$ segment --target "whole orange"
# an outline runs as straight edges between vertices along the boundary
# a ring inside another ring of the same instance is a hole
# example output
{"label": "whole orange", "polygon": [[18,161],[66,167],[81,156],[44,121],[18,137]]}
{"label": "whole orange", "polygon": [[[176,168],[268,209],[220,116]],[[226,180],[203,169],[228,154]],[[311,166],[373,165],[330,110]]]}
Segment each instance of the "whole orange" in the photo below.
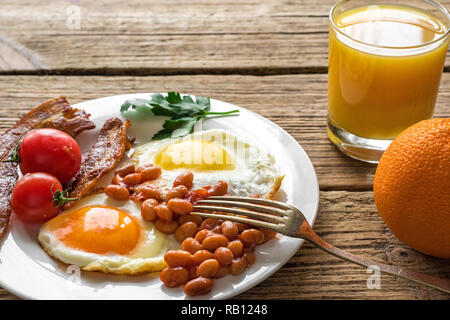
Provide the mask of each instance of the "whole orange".
{"label": "whole orange", "polygon": [[374,195],[377,208],[381,216],[391,231],[403,242],[422,253],[442,258],[450,258],[450,119],[440,119],[436,118],[422,121],[406,129],[392,142],[383,155],[377,168],[374,181]]}

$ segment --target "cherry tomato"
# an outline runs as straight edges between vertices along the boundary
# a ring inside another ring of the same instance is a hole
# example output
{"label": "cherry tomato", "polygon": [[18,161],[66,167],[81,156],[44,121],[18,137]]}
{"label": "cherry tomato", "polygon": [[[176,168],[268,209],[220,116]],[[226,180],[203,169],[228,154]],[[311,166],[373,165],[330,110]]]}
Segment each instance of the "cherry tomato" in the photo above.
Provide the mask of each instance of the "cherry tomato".
{"label": "cherry tomato", "polygon": [[81,152],[78,143],[70,136],[64,132],[54,129],[49,129],[45,128],[32,131],[25,136],[21,143],[19,151],[20,163],[20,169],[23,174],[35,172],[46,172],[55,176],[63,184],[67,182],[79,171],[81,164]]}
{"label": "cherry tomato", "polygon": [[61,195],[63,189],[61,184],[57,178],[47,173],[38,172],[36,173],[29,173],[17,182],[12,192],[11,203],[12,208],[15,213],[22,221],[30,223],[41,223],[51,219],[58,214],[59,209],[55,207],[53,200],[55,195]]}

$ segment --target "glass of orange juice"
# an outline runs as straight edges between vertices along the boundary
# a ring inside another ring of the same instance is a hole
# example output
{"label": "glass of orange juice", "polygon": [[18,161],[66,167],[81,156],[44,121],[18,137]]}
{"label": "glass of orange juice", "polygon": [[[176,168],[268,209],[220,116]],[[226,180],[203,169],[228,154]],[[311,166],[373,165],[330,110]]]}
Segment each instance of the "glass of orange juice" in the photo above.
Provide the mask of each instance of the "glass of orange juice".
{"label": "glass of orange juice", "polygon": [[392,140],[402,131],[416,122],[432,117],[449,41],[450,16],[445,7],[431,0],[387,0],[378,3],[374,0],[345,0],[336,4],[330,11],[328,88],[328,136],[345,154],[360,160],[376,163]]}

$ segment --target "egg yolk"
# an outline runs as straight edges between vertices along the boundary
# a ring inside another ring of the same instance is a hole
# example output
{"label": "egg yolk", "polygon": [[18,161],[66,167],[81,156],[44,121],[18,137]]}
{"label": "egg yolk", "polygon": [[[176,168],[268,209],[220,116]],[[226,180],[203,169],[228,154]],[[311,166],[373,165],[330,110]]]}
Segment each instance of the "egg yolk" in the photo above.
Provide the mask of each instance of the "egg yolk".
{"label": "egg yolk", "polygon": [[140,228],[138,223],[126,213],[116,208],[104,206],[89,206],[64,214],[58,216],[50,221],[48,225],[49,229],[59,240],[69,247],[81,250],[86,252],[99,254],[108,253],[127,254],[135,248],[139,239],[140,233]]}
{"label": "egg yolk", "polygon": [[167,170],[171,170],[179,168],[185,168],[199,171],[214,170],[233,170],[235,167],[234,159],[227,151],[220,146],[210,141],[192,140],[187,140],[185,141],[181,141],[168,146],[156,156],[155,163],[163,169]]}

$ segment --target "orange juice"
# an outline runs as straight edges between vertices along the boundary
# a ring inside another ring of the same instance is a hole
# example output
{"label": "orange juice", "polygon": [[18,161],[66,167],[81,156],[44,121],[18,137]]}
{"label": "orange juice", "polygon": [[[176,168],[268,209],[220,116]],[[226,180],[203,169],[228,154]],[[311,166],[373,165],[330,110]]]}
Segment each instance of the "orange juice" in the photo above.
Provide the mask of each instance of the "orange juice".
{"label": "orange juice", "polygon": [[447,26],[436,17],[424,11],[410,7],[397,5],[369,5],[347,10],[333,17],[334,26],[330,29],[329,46],[329,63],[328,96],[329,119],[335,126],[359,137],[387,140],[395,138],[401,131],[419,121],[432,116],[448,46],[448,40],[441,37],[447,32]]}

